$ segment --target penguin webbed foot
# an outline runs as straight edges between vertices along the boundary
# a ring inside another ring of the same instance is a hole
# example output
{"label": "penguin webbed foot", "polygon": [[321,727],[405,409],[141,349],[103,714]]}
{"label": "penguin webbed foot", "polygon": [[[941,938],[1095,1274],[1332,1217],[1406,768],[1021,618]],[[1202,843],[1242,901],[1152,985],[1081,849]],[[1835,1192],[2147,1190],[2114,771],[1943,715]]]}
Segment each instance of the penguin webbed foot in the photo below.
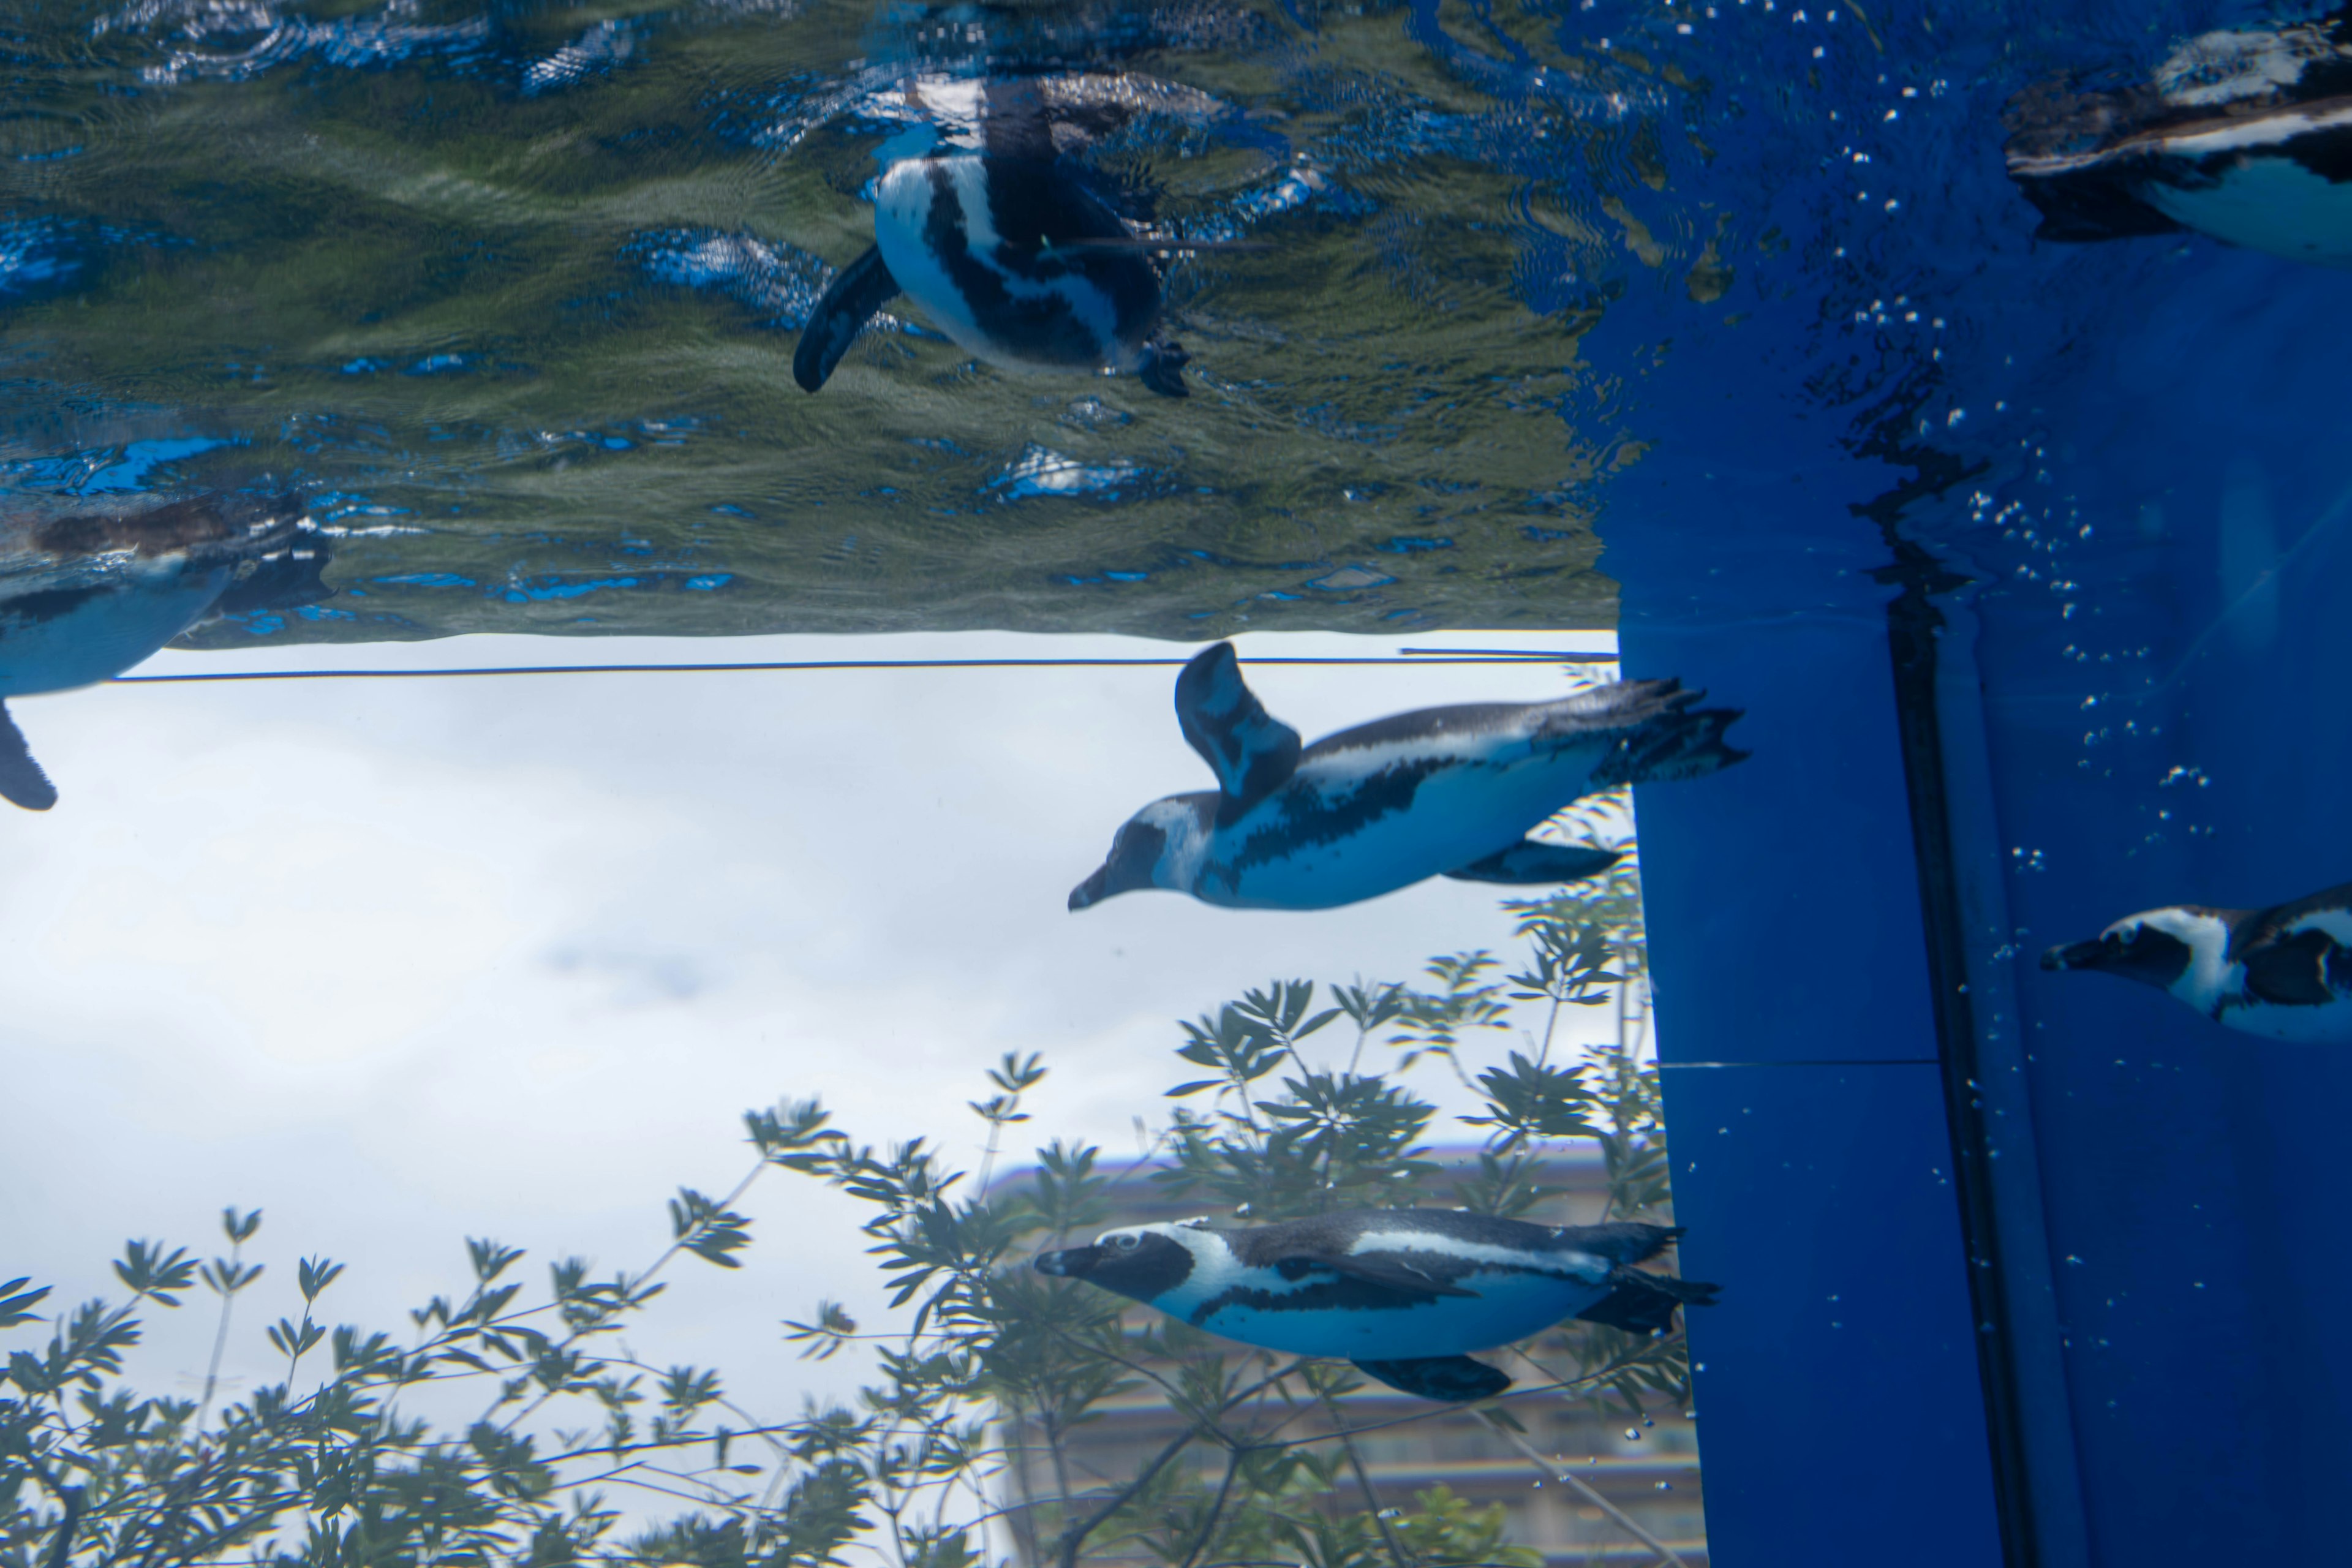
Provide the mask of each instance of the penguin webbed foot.
{"label": "penguin webbed foot", "polygon": [[1511,1385],[1513,1379],[1501,1370],[1465,1355],[1381,1361],[1355,1360],[1349,1364],[1385,1385],[1414,1396],[1446,1403],[1467,1403],[1496,1395]]}
{"label": "penguin webbed foot", "polygon": [[1689,1280],[1621,1266],[1612,1276],[1612,1292],[1598,1303],[1575,1315],[1580,1320],[1637,1333],[1671,1331],[1677,1307],[1715,1305],[1721,1287],[1713,1283]]}
{"label": "penguin webbed foot", "polygon": [[1515,886],[1543,885],[1572,882],[1604,874],[1622,858],[1622,853],[1586,847],[1556,844],[1532,839],[1526,839],[1474,862],[1444,874],[1447,879]]}
{"label": "penguin webbed foot", "polygon": [[1149,390],[1164,396],[1181,398],[1190,395],[1181,377],[1181,372],[1190,356],[1179,342],[1158,341],[1147,345],[1138,373],[1139,378]]}

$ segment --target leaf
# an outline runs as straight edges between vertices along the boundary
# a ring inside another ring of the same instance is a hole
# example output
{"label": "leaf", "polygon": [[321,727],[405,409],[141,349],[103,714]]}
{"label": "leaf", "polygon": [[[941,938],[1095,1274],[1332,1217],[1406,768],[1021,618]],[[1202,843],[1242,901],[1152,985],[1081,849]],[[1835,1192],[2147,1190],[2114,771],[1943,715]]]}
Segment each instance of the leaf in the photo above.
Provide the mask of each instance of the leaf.
{"label": "leaf", "polygon": [[39,1315],[29,1310],[50,1294],[52,1288],[43,1287],[25,1290],[29,1282],[29,1276],[0,1282],[0,1329],[38,1320]]}
{"label": "leaf", "polygon": [[166,1306],[176,1307],[179,1303],[173,1292],[186,1289],[195,1278],[198,1265],[182,1249],[174,1249],[166,1258],[161,1244],[134,1239],[126,1244],[125,1256],[112,1266],[118,1277],[135,1296],[150,1297]]}
{"label": "leaf", "polygon": [[469,1261],[478,1281],[485,1285],[494,1280],[507,1268],[525,1256],[524,1249],[508,1247],[492,1240],[469,1237],[467,1242]]}

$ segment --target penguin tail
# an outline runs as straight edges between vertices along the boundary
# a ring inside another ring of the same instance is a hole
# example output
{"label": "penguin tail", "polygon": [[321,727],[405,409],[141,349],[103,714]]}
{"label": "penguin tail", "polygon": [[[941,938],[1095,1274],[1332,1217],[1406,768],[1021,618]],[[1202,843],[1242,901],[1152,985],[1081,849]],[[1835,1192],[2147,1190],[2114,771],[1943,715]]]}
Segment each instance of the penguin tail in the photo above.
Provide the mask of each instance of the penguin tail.
{"label": "penguin tail", "polygon": [[1691,706],[1703,700],[1705,691],[1682,689],[1677,680],[1620,683],[1626,687],[1643,689],[1633,694],[1627,732],[1593,770],[1592,780],[1596,786],[1661,782],[1702,776],[1745,760],[1751,753],[1729,745],[1724,738],[1727,730],[1745,710],[1724,708],[1704,709]]}
{"label": "penguin tail", "polygon": [[1637,1333],[1665,1332],[1672,1328],[1675,1310],[1682,1306],[1715,1306],[1721,1287],[1713,1283],[1687,1280],[1622,1266],[1611,1275],[1612,1293],[1575,1316],[1580,1320]]}
{"label": "penguin tail", "polygon": [[1637,1222],[1622,1222],[1595,1226],[1571,1227],[1568,1232],[1578,1250],[1603,1258],[1617,1265],[1629,1265],[1649,1260],[1686,1234],[1686,1227],[1660,1226]]}

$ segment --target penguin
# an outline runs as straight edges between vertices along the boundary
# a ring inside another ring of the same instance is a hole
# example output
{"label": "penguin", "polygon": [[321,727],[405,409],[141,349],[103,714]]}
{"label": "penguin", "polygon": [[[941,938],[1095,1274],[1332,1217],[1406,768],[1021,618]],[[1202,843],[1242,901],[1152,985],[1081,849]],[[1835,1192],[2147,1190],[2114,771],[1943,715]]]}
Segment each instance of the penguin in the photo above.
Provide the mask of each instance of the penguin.
{"label": "penguin", "polygon": [[2271,909],[2250,910],[2178,906],[2144,911],[2117,921],[2095,940],[2049,949],[2040,961],[2044,971],[2100,971],[2155,986],[2226,1027],[2274,1039],[2315,1042],[2352,1040],[2352,884],[2346,883]]}
{"label": "penguin", "polygon": [[1453,706],[1394,715],[1302,746],[1297,731],[1270,716],[1244,681],[1233,646],[1220,642],[1194,656],[1177,679],[1174,702],[1182,733],[1218,775],[1219,790],[1171,795],[1145,806],[1118,829],[1107,860],[1068,896],[1072,911],[1146,887],[1175,890],[1223,908],[1327,909],[1379,896],[1435,876],[1517,886],[1570,881],[1604,873],[1621,857],[1606,850],[1548,843],[1523,837],[1579,797],[1622,784],[1700,776],[1746,758],[1722,740],[1738,710],[1692,708],[1703,696],[1671,679],[1619,681],[1544,702]]}
{"label": "penguin", "polygon": [[1508,1374],[1465,1353],[1512,1344],[1570,1317],[1640,1334],[1667,1331],[1678,1305],[1713,1305],[1720,1287],[1636,1269],[1685,1233],[1682,1228],[1643,1224],[1555,1226],[1461,1211],[1349,1210],[1254,1227],[1218,1228],[1201,1219],[1107,1230],[1090,1246],[1046,1252],[1034,1258],[1035,1269],[1125,1295],[1195,1328],[1255,1346],[1296,1354],[1346,1360],[1387,1386],[1433,1401],[1463,1402],[1490,1397],[1511,1385]]}
{"label": "penguin", "polygon": [[7,571],[0,576],[0,798],[33,812],[49,810],[59,797],[5,705],[7,698],[69,689],[102,681],[141,661],[212,614],[304,605],[330,595],[320,578],[326,551],[302,536],[303,500],[296,495],[252,496],[214,492],[125,514],[95,511],[39,520],[12,518],[0,525]]}
{"label": "penguin", "polygon": [[2329,266],[2352,266],[2352,6],[2315,22],[2284,27],[2208,33],[2182,43],[2157,70],[2153,82],[2116,91],[2076,94],[2045,86],[2017,96],[2009,108],[2008,173],[2042,214],[2040,238],[2086,241],[2192,229],[2233,245]]}
{"label": "penguin", "polygon": [[[1159,332],[1163,293],[1152,252],[1254,247],[1244,242],[1192,243],[1139,238],[1058,156],[1098,132],[1097,121],[1157,101],[1128,86],[1124,100],[1106,88],[1087,94],[1055,79],[1014,79],[980,83],[933,83],[939,118],[961,138],[887,166],[875,186],[875,245],[839,272],[812,311],[794,354],[793,377],[810,394],[821,389],[869,318],[902,291],[948,336],[971,353],[1012,370],[1134,373],[1148,389],[1165,396],[1184,397],[1185,350]],[[924,103],[922,87],[908,85],[908,102]]]}

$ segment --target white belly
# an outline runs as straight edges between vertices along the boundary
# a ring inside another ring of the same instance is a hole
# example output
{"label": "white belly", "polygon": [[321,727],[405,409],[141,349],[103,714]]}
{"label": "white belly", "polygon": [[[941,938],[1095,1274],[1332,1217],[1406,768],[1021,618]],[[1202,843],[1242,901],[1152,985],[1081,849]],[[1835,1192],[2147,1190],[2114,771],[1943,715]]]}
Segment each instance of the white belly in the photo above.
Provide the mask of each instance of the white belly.
{"label": "white belly", "polygon": [[2215,186],[2192,190],[2152,183],[2142,189],[2142,199],[2175,221],[2223,241],[2289,258],[2337,267],[2352,267],[2352,184],[2334,184],[2300,164],[2282,158],[2261,158],[2231,168]]}
{"label": "white belly", "polygon": [[898,287],[942,332],[971,353],[984,353],[989,346],[959,289],[940,265],[922,233],[933,198],[930,181],[933,169],[944,169],[963,209],[968,241],[976,247],[993,245],[982,169],[977,160],[917,160],[903,161],[886,171],[877,184],[875,226],[877,246]]}
{"label": "white belly", "polygon": [[963,232],[971,265],[982,268],[1014,300],[1041,302],[1080,321],[1099,343],[1117,342],[1116,310],[1099,289],[1076,279],[1064,286],[1009,270],[999,259],[999,243],[988,199],[986,165],[978,158],[910,159],[891,166],[877,183],[876,246],[903,293],[943,332],[966,351],[1002,367],[1017,370],[1047,368],[1050,363],[1025,354],[1021,343],[1006,342],[977,317],[961,287],[941,263],[926,233],[933,201],[940,199],[933,186],[934,176],[944,176],[961,212]]}
{"label": "white belly", "polygon": [[1511,1343],[1529,1337],[1602,1299],[1606,1290],[1575,1281],[1538,1275],[1483,1272],[1460,1280],[1460,1287],[1478,1292],[1475,1299],[1444,1298],[1418,1306],[1385,1310],[1282,1311],[1238,1306],[1225,1307],[1200,1325],[1207,1331],[1245,1343],[1292,1353],[1365,1360],[1403,1360],[1458,1354]]}
{"label": "white belly", "polygon": [[1588,791],[1594,748],[1580,747],[1505,766],[1462,764],[1423,780],[1408,808],[1378,816],[1342,837],[1300,844],[1281,858],[1242,865],[1258,832],[1281,833],[1286,819],[1265,808],[1214,837],[1210,861],[1238,868],[1237,885],[1229,887],[1212,871],[1195,890],[1205,902],[1241,908],[1321,909],[1368,900],[1463,867],[1508,847]]}
{"label": "white belly", "polygon": [[2221,1013],[2219,1021],[2231,1029],[2277,1040],[2310,1043],[2352,1043],[2352,998],[2340,998],[2333,1003],[2315,1005],[2255,1005],[2228,1008]]}

